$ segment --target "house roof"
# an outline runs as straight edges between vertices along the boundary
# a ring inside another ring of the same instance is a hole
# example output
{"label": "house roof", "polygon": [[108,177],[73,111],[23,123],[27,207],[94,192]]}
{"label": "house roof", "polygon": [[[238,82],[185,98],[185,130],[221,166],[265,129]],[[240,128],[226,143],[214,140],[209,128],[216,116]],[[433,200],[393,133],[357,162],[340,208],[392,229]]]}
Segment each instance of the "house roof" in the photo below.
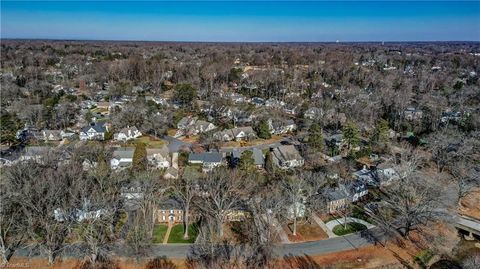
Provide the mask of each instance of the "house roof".
{"label": "house roof", "polygon": [[328,201],[334,201],[348,198],[349,196],[349,195],[344,185],[340,185],[336,188],[329,188],[325,190],[325,195]]}
{"label": "house roof", "polygon": [[135,132],[139,130],[134,126],[132,127],[126,127],[121,129],[118,133],[121,133],[128,134],[129,129],[131,132]]}
{"label": "house roof", "polygon": [[41,155],[46,153],[51,149],[50,147],[42,146],[28,146],[30,147],[25,147],[25,154],[24,152],[23,156],[36,156]]}
{"label": "house roof", "polygon": [[119,158],[117,159],[124,158],[133,158],[134,152],[135,149],[130,147],[125,147],[127,148],[119,148],[115,149],[112,155],[112,158]]}
{"label": "house roof", "polygon": [[252,156],[254,160],[254,164],[257,165],[263,165],[264,163],[264,157],[263,153],[260,149],[256,148],[253,148],[252,150],[253,154]]}
{"label": "house roof", "polygon": [[215,152],[205,152],[203,153],[191,153],[189,156],[188,161],[199,161],[205,163],[219,163],[221,162],[223,157],[221,153]]}
{"label": "house roof", "polygon": [[284,161],[302,159],[301,155],[299,153],[295,147],[294,145],[285,145],[277,147],[273,151],[273,153],[278,160]]}
{"label": "house roof", "polygon": [[168,157],[169,156],[169,152],[168,147],[164,145],[160,148],[148,148],[146,149],[147,153],[147,157],[149,157],[156,154],[159,154],[164,157]]}
{"label": "house roof", "polygon": [[180,201],[179,201],[175,199],[169,199],[167,200],[162,202],[158,204],[158,209],[163,210],[169,210],[173,209],[175,210],[179,210],[183,209],[181,205]]}
{"label": "house roof", "polygon": [[106,128],[104,123],[98,122],[93,122],[95,123],[90,123],[90,124],[82,128],[81,131],[82,132],[86,133],[92,128],[97,132],[101,133],[106,132]]}

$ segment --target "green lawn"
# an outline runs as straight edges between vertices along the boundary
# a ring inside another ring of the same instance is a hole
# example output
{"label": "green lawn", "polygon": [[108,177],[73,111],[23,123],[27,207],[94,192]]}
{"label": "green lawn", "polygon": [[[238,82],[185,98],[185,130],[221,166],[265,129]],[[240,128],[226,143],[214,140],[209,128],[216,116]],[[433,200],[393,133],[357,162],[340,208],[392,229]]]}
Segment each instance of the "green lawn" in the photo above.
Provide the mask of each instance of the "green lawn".
{"label": "green lawn", "polygon": [[162,243],[165,235],[167,231],[168,227],[167,225],[163,224],[158,224],[154,226],[153,235],[153,243]]}
{"label": "green lawn", "polygon": [[333,228],[333,233],[340,236],[352,233],[363,230],[367,229],[368,228],[364,225],[359,223],[351,222],[346,224],[346,230],[344,224],[338,225]]}
{"label": "green lawn", "polygon": [[149,148],[159,148],[163,147],[166,143],[164,140],[153,138],[155,137],[147,136],[142,136],[134,140],[134,143],[138,142],[142,142],[145,143],[146,147]]}
{"label": "green lawn", "polygon": [[184,228],[183,224],[178,224],[174,226],[173,226],[169,236],[168,243],[194,243],[195,240],[198,234],[198,225],[196,224],[190,224],[189,227],[189,237],[188,241],[183,239],[184,232]]}

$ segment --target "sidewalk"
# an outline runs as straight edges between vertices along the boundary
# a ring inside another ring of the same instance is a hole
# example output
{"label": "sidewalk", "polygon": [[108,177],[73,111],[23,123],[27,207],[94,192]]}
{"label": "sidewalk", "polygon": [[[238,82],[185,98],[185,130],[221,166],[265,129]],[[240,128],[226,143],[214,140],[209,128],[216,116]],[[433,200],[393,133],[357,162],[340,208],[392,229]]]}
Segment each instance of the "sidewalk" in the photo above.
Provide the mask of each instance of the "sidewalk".
{"label": "sidewalk", "polygon": [[356,218],[351,217],[347,217],[345,221],[345,218],[343,217],[336,219],[330,221],[326,223],[326,227],[327,225],[328,229],[333,230],[334,227],[345,223],[349,223],[353,222],[362,224],[366,226],[368,230],[369,229],[374,228],[375,226],[363,220]]}
{"label": "sidewalk", "polygon": [[315,214],[313,214],[312,217],[313,219],[321,228],[328,236],[330,238],[338,237],[338,236],[334,234],[320,218]]}
{"label": "sidewalk", "polygon": [[166,234],[165,235],[162,243],[165,244],[167,244],[170,233],[173,226],[170,222],[169,222]]}

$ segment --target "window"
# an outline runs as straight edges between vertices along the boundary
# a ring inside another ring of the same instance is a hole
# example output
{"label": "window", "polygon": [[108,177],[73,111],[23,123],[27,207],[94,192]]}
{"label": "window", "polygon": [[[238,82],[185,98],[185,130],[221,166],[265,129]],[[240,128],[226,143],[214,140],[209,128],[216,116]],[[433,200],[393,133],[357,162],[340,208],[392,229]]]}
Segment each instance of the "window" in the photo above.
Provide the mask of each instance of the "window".
{"label": "window", "polygon": [[162,220],[165,221],[166,219],[166,217],[164,216],[162,216]]}
{"label": "window", "polygon": [[165,214],[165,210],[162,210],[162,214]]}
{"label": "window", "polygon": [[170,209],[170,214],[173,214],[174,212],[173,208],[171,211]]}

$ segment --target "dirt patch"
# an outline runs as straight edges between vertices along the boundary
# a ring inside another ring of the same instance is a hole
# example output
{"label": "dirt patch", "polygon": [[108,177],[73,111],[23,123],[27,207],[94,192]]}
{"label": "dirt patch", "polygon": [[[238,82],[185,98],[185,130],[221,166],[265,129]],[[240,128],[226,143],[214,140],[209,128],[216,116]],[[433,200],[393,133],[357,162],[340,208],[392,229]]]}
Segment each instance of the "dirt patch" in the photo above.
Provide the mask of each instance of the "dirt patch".
{"label": "dirt patch", "polygon": [[459,213],[463,215],[478,219],[480,219],[480,207],[478,206],[480,203],[480,189],[477,188],[475,191],[473,191],[461,199],[459,207]]}
{"label": "dirt patch", "polygon": [[288,225],[284,225],[284,229],[287,233],[289,240],[293,242],[315,241],[320,240],[327,239],[328,235],[315,223],[305,222],[298,222],[297,225],[297,234],[295,237],[293,234],[293,223],[289,223]]}
{"label": "dirt patch", "polygon": [[[82,260],[70,258],[66,258],[56,261],[53,267],[48,265],[47,259],[37,258],[21,258],[15,257],[11,259],[8,268],[19,268],[52,269],[76,269]],[[119,258],[114,260],[118,265],[118,269],[134,269],[145,268],[145,265],[148,263],[149,259],[140,259],[138,262],[134,259]],[[178,269],[186,268],[185,261],[182,259],[170,259],[170,261],[176,265]]]}

